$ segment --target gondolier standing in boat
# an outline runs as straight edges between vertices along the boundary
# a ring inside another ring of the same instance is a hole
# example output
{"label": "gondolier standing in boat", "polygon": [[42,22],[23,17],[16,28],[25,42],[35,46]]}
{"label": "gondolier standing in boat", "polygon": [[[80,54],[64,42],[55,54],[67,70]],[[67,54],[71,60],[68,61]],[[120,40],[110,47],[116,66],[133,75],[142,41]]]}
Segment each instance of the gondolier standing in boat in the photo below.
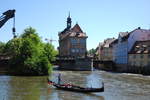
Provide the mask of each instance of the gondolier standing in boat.
{"label": "gondolier standing in boat", "polygon": [[61,80],[61,74],[59,72],[58,77],[58,84],[60,84]]}
{"label": "gondolier standing in boat", "polygon": [[48,84],[52,85],[57,88],[63,90],[69,91],[80,92],[86,93],[95,92],[104,92],[104,84],[102,81],[102,87],[100,88],[94,88],[90,87],[92,88],[88,87],[81,87],[76,85],[70,84],[63,84],[61,83],[60,85],[61,79],[61,74],[58,74],[58,83],[56,83],[52,81],[47,78],[48,82]]}

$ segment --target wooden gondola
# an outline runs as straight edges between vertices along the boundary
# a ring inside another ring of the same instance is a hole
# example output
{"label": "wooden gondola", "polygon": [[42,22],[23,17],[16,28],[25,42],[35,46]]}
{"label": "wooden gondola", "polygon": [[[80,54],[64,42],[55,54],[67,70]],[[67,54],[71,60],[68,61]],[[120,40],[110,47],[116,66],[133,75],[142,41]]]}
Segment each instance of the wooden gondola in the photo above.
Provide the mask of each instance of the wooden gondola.
{"label": "wooden gondola", "polygon": [[78,86],[71,84],[58,84],[49,80],[48,79],[48,84],[51,85],[52,85],[58,89],[69,91],[80,92],[86,93],[95,92],[104,92],[104,83],[102,83],[102,87],[100,88],[93,88],[85,87],[87,88]]}

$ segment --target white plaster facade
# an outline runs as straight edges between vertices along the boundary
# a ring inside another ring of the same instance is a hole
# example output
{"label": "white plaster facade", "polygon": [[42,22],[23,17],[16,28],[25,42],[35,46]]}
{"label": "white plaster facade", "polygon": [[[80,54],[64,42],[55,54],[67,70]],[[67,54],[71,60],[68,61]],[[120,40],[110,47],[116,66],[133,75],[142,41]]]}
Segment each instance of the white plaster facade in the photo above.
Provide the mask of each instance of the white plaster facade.
{"label": "white plaster facade", "polygon": [[136,29],[131,32],[130,31],[130,35],[128,39],[128,52],[129,52],[136,41],[143,41],[150,40],[150,30],[145,29],[141,29],[140,28]]}

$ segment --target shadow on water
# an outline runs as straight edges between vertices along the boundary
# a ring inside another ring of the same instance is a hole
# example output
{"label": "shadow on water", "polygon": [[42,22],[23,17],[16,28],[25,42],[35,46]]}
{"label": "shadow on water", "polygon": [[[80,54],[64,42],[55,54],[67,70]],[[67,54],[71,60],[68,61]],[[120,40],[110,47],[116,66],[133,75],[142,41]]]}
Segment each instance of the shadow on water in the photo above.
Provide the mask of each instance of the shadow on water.
{"label": "shadow on water", "polygon": [[102,96],[94,93],[86,93],[74,92],[61,90],[51,87],[48,88],[49,99],[47,100],[104,100],[106,99]]}

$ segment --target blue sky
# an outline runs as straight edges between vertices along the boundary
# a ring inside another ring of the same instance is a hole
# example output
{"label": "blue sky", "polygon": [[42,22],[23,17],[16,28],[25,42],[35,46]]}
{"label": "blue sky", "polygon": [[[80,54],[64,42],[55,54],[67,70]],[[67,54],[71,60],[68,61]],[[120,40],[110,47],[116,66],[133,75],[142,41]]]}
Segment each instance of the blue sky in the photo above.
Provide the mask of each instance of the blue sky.
{"label": "blue sky", "polygon": [[[95,48],[99,44],[98,43],[103,41],[104,39],[113,37],[117,38],[119,32],[122,32],[131,31],[138,27],[140,27],[146,29],[150,29],[150,0],[0,0],[0,15],[4,12],[9,9],[16,9],[16,32],[20,35],[23,31],[27,27],[31,26],[36,29],[39,34],[42,38],[43,40],[46,38],[52,38],[57,41],[53,42],[54,46],[55,44],[55,49],[58,45],[58,32],[62,31],[66,26],[66,19],[68,15],[68,14],[70,10],[72,21],[72,26],[76,24],[78,21],[78,23],[82,29],[88,36],[87,43],[87,47],[88,49]],[[13,21],[11,18],[0,30],[0,41],[6,42],[11,39],[13,38],[12,31],[11,32]]]}

